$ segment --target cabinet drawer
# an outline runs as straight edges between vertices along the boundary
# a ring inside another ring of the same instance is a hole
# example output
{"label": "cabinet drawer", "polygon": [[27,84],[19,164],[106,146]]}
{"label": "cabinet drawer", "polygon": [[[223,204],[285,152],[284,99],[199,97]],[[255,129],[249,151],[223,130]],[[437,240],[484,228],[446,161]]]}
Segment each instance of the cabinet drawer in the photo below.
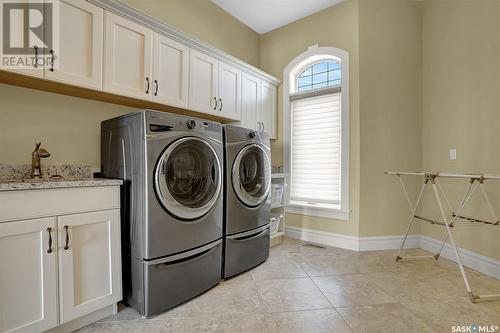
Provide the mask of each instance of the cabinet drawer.
{"label": "cabinet drawer", "polygon": [[10,191],[0,192],[0,222],[10,221],[24,219],[71,214],[83,212],[116,209],[120,208],[120,186],[104,186],[102,187],[88,187],[38,190]]}

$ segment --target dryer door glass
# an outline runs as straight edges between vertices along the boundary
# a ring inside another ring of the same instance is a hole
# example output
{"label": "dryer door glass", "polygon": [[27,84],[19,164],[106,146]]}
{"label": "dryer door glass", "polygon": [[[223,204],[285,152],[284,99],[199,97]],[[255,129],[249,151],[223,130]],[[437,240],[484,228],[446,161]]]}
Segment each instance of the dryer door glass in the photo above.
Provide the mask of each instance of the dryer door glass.
{"label": "dryer door glass", "polygon": [[271,170],[270,166],[269,155],[264,148],[257,144],[251,144],[242,148],[236,157],[233,165],[232,176],[232,181],[234,190],[239,199],[247,206],[254,207],[259,205],[267,199],[270,187],[270,176]]}
{"label": "dryer door glass", "polygon": [[206,214],[216,203],[221,189],[221,171],[219,159],[215,151],[207,141],[196,137],[185,137],[175,141],[164,150],[157,164],[155,172],[155,187],[157,195],[163,207],[171,214],[178,218],[186,220],[194,220]]}

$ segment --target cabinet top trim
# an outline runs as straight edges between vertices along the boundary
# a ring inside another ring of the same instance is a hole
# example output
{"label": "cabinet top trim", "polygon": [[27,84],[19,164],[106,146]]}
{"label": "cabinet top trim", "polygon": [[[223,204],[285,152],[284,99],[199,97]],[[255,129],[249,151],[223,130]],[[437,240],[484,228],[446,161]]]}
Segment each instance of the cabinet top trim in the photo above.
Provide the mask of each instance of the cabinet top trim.
{"label": "cabinet top trim", "polygon": [[277,86],[282,82],[277,78],[231,55],[177,29],[170,25],[162,22],[148,15],[143,13],[128,5],[118,0],[87,0],[88,2],[142,25],[156,32],[196,50],[228,63],[252,74],[258,77],[262,80],[269,82]]}

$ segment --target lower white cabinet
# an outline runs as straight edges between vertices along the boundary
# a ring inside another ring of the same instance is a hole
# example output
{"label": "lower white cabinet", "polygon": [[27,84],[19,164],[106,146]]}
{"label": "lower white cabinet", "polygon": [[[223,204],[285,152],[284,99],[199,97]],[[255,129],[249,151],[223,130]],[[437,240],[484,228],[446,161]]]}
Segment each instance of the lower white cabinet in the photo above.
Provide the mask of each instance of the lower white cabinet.
{"label": "lower white cabinet", "polygon": [[58,325],[57,283],[58,279],[57,269],[56,228],[56,218],[52,217],[4,223],[0,223],[0,332],[41,332]]}
{"label": "lower white cabinet", "polygon": [[[0,192],[0,332],[41,332],[56,327],[61,331],[70,331],[90,323],[81,320],[87,315],[93,316],[100,311],[112,307],[122,299],[120,230],[119,186],[112,187],[35,190]],[[53,216],[19,219],[20,214],[27,216],[53,214]],[[95,196],[95,202],[85,199],[89,196]],[[70,198],[71,204],[65,205],[65,198]]]}
{"label": "lower white cabinet", "polygon": [[64,323],[100,309],[121,299],[120,248],[120,210],[97,212],[57,217],[57,226],[59,250],[59,269],[61,316],[61,322]]}

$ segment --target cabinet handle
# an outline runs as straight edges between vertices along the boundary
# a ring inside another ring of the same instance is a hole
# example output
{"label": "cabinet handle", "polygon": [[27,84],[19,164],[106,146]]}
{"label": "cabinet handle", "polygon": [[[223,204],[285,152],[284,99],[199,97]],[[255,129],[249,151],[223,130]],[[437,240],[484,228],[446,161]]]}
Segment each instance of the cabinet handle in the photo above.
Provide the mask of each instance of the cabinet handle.
{"label": "cabinet handle", "polygon": [[258,123],[258,129],[260,132],[262,127],[260,126],[262,125],[260,121]]}
{"label": "cabinet handle", "polygon": [[54,50],[50,50],[51,58],[51,64],[50,71],[54,72],[52,71],[54,71],[54,67],[55,55]]}
{"label": "cabinet handle", "polygon": [[157,96],[159,87],[158,82],[157,80],[154,80],[155,86],[155,90],[154,95]]}
{"label": "cabinet handle", "polygon": [[216,97],[213,98],[215,102],[215,106],[214,106],[213,110],[217,110],[217,105],[218,105]]}
{"label": "cabinet handle", "polygon": [[52,236],[51,234],[52,228],[48,227],[50,228],[47,228],[46,230],[48,233],[49,237],[48,244],[48,248],[47,253],[51,253],[53,252],[52,247]]}
{"label": "cabinet handle", "polygon": [[219,98],[220,104],[219,112],[220,111],[221,111],[223,107],[223,103],[221,98]]}
{"label": "cabinet handle", "polygon": [[64,225],[65,234],[66,232],[65,243],[64,250],[68,250],[69,248],[69,233],[68,228],[70,228],[66,225],[65,227]]}
{"label": "cabinet handle", "polygon": [[262,121],[262,132],[266,131],[265,130],[265,125]]}
{"label": "cabinet handle", "polygon": [[147,86],[146,90],[146,94],[149,94],[150,85],[149,81],[149,77],[146,77]]}
{"label": "cabinet handle", "polygon": [[34,48],[35,61],[34,68],[38,68],[38,46],[35,45]]}

